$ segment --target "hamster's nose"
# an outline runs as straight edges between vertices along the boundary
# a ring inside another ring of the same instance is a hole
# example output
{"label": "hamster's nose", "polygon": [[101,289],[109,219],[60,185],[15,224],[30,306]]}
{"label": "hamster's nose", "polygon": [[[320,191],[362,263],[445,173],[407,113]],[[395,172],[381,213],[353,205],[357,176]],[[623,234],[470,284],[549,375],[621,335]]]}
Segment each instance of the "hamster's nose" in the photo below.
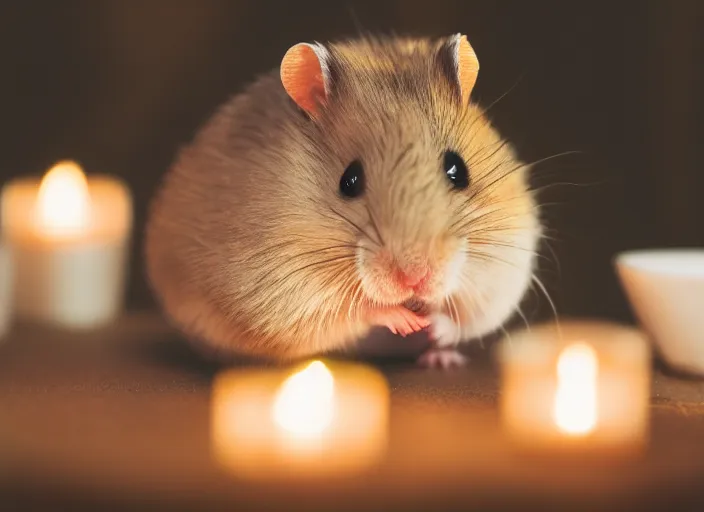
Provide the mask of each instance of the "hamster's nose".
{"label": "hamster's nose", "polygon": [[399,283],[408,288],[416,288],[420,286],[430,278],[431,274],[430,269],[426,266],[417,266],[419,267],[397,268],[395,274]]}

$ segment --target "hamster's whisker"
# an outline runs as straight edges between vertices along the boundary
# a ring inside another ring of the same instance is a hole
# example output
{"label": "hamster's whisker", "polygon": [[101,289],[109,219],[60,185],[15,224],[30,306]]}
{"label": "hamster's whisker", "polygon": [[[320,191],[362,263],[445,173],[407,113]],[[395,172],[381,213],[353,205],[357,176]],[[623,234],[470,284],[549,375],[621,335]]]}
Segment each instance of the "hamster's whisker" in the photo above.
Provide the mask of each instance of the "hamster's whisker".
{"label": "hamster's whisker", "polygon": [[561,202],[545,202],[539,204],[539,208],[541,209],[545,209],[549,207],[560,206],[566,206],[570,203],[565,202],[559,203]]}
{"label": "hamster's whisker", "polygon": [[[237,298],[241,299],[255,300],[257,307],[265,309],[275,306],[282,297],[288,296],[294,291],[283,287],[290,278],[298,272],[309,268],[313,268],[321,264],[331,265],[332,262],[329,261],[325,262],[317,262],[294,270],[286,275],[276,279],[270,283],[263,284],[264,279],[260,279],[260,285],[254,288],[246,295]],[[278,287],[277,293],[263,296],[262,289],[267,289],[272,286]],[[343,273],[345,269],[337,267],[333,264],[331,269],[325,269],[329,272],[334,272],[337,274]]]}
{"label": "hamster's whisker", "polygon": [[329,316],[329,322],[331,323],[337,319],[343,306],[347,303],[349,303],[351,292],[355,286],[355,282],[352,275],[348,275],[343,279],[342,283],[339,288],[339,295],[341,299],[337,301],[337,306],[335,309],[333,314]]}
{"label": "hamster's whisker", "polygon": [[[536,166],[543,163],[557,158],[574,154],[579,154],[583,152],[574,150],[572,151],[567,151],[555,154],[527,163],[521,163],[516,165],[505,171],[486,185],[482,185],[480,180],[478,190],[476,187],[469,197],[473,199],[479,194],[489,190],[496,185],[514,173],[524,168],[531,169]],[[489,171],[485,176],[491,176],[506,162],[502,161]]]}
{"label": "hamster's whisker", "polygon": [[[489,189],[498,182],[509,176],[513,173],[525,168],[530,170],[531,174],[536,172],[535,166],[539,165],[548,161],[565,156],[568,156],[574,154],[580,154],[583,152],[576,150],[571,150],[547,156],[530,162],[517,164],[510,169],[506,171],[488,185],[485,186],[484,189]],[[489,171],[485,175],[490,176],[496,172],[505,162],[502,161]]]}
{"label": "hamster's whisker", "polygon": [[454,323],[456,320],[454,316],[453,310],[450,304],[451,298],[451,296],[445,296],[443,300],[445,306],[448,312],[448,314],[450,318]]}
{"label": "hamster's whisker", "polygon": [[355,311],[355,302],[359,287],[359,283],[354,285],[350,294],[350,298],[347,302],[347,318],[352,320],[353,316],[353,312]]}
{"label": "hamster's whisker", "polygon": [[[558,231],[556,229],[550,228],[543,223],[543,227],[541,233],[541,238],[547,240],[556,242],[560,241],[560,240],[557,235],[559,235]],[[557,236],[555,236],[551,235],[550,233],[552,233]]]}
{"label": "hamster's whisker", "polygon": [[496,197],[501,195],[499,194],[492,194],[492,191],[487,191],[487,195],[474,196],[465,202],[466,209],[473,211],[482,211],[486,209],[500,205],[506,206],[505,210],[512,210],[511,203],[517,202],[523,208],[527,209],[529,208],[533,211],[538,210],[534,205],[529,207],[525,205],[525,195],[519,195],[507,197]]}
{"label": "hamster's whisker", "polygon": [[554,159],[575,154],[584,154],[584,152],[579,150],[570,150],[566,151],[547,156],[531,162],[526,165],[532,167]]}
{"label": "hamster's whisker", "polygon": [[355,245],[348,241],[332,238],[313,237],[306,235],[292,234],[288,236],[293,236],[300,239],[307,240],[313,240],[330,242],[334,242],[338,243],[342,245],[349,245],[353,247],[357,247]]}
{"label": "hamster's whisker", "polygon": [[490,253],[483,251],[479,250],[475,249],[467,249],[466,254],[471,258],[481,259],[485,262],[490,263],[502,263],[517,270],[523,270],[519,266],[500,257]]}
{"label": "hamster's whisker", "polygon": [[524,323],[527,331],[530,332],[531,328],[529,322],[527,318],[523,312],[521,307],[520,304],[516,307],[518,315],[520,316]]}
{"label": "hamster's whisker", "polygon": [[452,315],[452,312],[450,308],[449,301],[449,296],[445,296],[444,298],[443,296],[443,303],[445,307],[448,311],[448,313],[451,319],[454,321],[454,319]]}
{"label": "hamster's whisker", "polygon": [[[336,246],[332,246],[319,248],[308,251],[301,252],[293,254],[289,256],[289,261],[291,261],[305,256],[309,256],[313,255],[341,249],[354,249],[357,247],[353,245],[340,245]],[[346,256],[352,256],[352,254],[346,254]]]}
{"label": "hamster's whisker", "polygon": [[514,235],[524,231],[524,229],[511,226],[507,226],[504,224],[504,220],[499,219],[497,222],[486,225],[475,225],[470,223],[471,229],[468,229],[465,233],[467,237],[475,236],[477,234],[482,235],[501,234]]}
{"label": "hamster's whisker", "polygon": [[[475,197],[468,199],[464,204],[466,213],[459,212],[463,218],[473,217],[477,219],[477,213],[485,213],[489,214],[497,212],[501,212],[505,215],[507,211],[513,211],[510,207],[512,202],[519,202],[519,204],[524,204],[525,195],[517,195],[516,196],[504,197],[500,198],[489,196],[479,198]],[[534,207],[533,210],[538,209]]]}
{"label": "hamster's whisker", "polygon": [[385,241],[378,227],[378,225],[371,209],[367,203],[366,208],[368,212],[371,225],[374,230],[380,241],[382,246],[386,245]]}
{"label": "hamster's whisker", "polygon": [[[474,315],[478,314],[482,314],[487,303],[485,296],[478,288],[474,286],[470,279],[462,273],[461,279],[465,292],[462,296],[469,304],[470,308]],[[479,342],[483,349],[484,347],[484,340],[483,336],[479,336]]]}
{"label": "hamster's whisker", "polygon": [[[479,180],[476,184],[476,186],[469,195],[468,201],[475,200],[480,194],[484,194],[516,172],[528,167],[528,164],[521,163],[512,167],[500,174],[487,184],[483,184],[483,180]],[[495,166],[485,175],[487,179],[492,176],[506,163],[502,162]]]}
{"label": "hamster's whisker", "polygon": [[[464,213],[462,209],[457,212],[460,216],[459,220],[455,222],[455,224],[462,220],[466,220],[477,221],[494,214],[498,212],[504,212],[506,208],[496,208],[490,209],[487,207],[482,207],[478,208],[475,208],[465,213]],[[496,202],[491,205],[494,206],[507,202],[507,200],[502,200]],[[463,206],[467,206],[468,202],[463,202]],[[477,211],[482,213],[480,215],[476,215]],[[512,201],[515,198],[511,198]]]}
{"label": "hamster's whisker", "polygon": [[361,281],[359,281],[357,287],[356,292],[354,298],[355,302],[353,304],[353,313],[357,313],[359,309],[360,304],[364,299],[364,289],[362,285]]}
{"label": "hamster's whisker", "polygon": [[[500,138],[499,140],[495,141],[490,144],[482,145],[476,148],[467,158],[468,163],[475,165],[478,163],[473,160],[479,156],[486,152],[490,151],[497,146],[504,147],[509,143]],[[493,151],[492,155],[496,153]]]}
{"label": "hamster's whisker", "polygon": [[525,247],[489,237],[473,236],[466,241],[470,244],[476,244],[482,246],[497,247],[501,247],[519,250],[525,252],[531,253],[537,256],[538,252],[533,249],[527,248]]}
{"label": "hamster's whisker", "polygon": [[526,252],[538,258],[544,259],[551,264],[553,262],[546,256],[535,250],[489,238],[471,237],[473,238],[468,239],[468,243],[481,246],[495,247],[499,247]]}
{"label": "hamster's whisker", "polygon": [[554,302],[548,292],[547,289],[542,282],[535,273],[531,273],[531,279],[539,288],[542,292],[546,298],[552,310],[558,333],[559,338],[562,338],[562,333],[559,318],[558,312]]}
{"label": "hamster's whisker", "polygon": [[[508,141],[502,140],[498,142],[488,146],[482,148],[473,155],[468,158],[468,160],[470,167],[477,166],[492,158],[504,148],[508,145]],[[498,145],[498,147],[488,155],[482,158],[478,161],[473,161],[475,157],[485,150],[494,146],[494,145]]]}
{"label": "hamster's whisker", "polygon": [[478,233],[482,234],[497,233],[515,233],[525,229],[514,225],[525,217],[518,214],[504,214],[499,209],[484,216],[480,219],[475,217],[464,217],[459,219],[450,227],[454,232],[462,236],[469,236]]}
{"label": "hamster's whisker", "polygon": [[459,310],[456,304],[455,299],[452,295],[449,300],[453,313],[454,319],[457,324],[460,324],[461,320],[460,317]]}
{"label": "hamster's whisker", "polygon": [[[580,154],[582,151],[563,151],[562,153],[558,153],[527,163],[521,163],[512,167],[490,183],[481,188],[480,191],[489,190],[500,182],[507,178],[512,174],[523,169],[528,169],[532,172],[535,172],[534,167],[536,166],[554,159],[575,154]],[[499,169],[505,162],[502,162],[489,171],[486,175],[490,176]]]}
{"label": "hamster's whisker", "polygon": [[[559,278],[562,275],[560,261],[554,249],[549,242],[551,241],[546,238],[541,240],[541,241],[550,252],[552,256],[553,260],[550,262],[555,263],[558,276]],[[547,255],[546,258],[547,260]]]}
{"label": "hamster's whisker", "polygon": [[351,300],[348,307],[348,318],[352,318],[355,314],[356,315],[359,302],[361,300],[363,289],[361,281],[357,281],[356,286],[353,291]]}
{"label": "hamster's whisker", "polygon": [[538,187],[534,187],[528,190],[533,194],[538,195],[549,189],[556,187],[570,186],[577,187],[589,187],[589,184],[582,184],[571,182],[553,182]]}
{"label": "hamster's whisker", "polygon": [[523,217],[517,216],[507,216],[499,217],[480,223],[474,222],[470,220],[458,226],[457,232],[460,232],[467,237],[477,234],[506,233],[508,234],[522,231],[522,228],[515,227],[511,225],[512,221],[520,220]]}
{"label": "hamster's whisker", "polygon": [[503,332],[506,339],[509,345],[513,345],[513,341],[511,336],[509,332],[506,329],[503,324],[499,324],[499,329]]}
{"label": "hamster's whisker", "polygon": [[263,256],[270,254],[278,249],[282,249],[290,246],[294,246],[297,244],[293,241],[289,240],[267,245],[255,253],[246,255],[248,259],[252,259],[256,260]]}
{"label": "hamster's whisker", "polygon": [[[507,214],[500,208],[486,212],[478,216],[473,216],[469,214],[461,217],[452,224],[452,228],[457,227],[459,231],[463,230],[468,227],[472,227],[472,231],[479,231],[488,226],[490,227],[503,224],[509,221],[523,219],[524,216],[517,214]],[[486,222],[479,222],[483,220]]]}
{"label": "hamster's whisker", "polygon": [[370,236],[368,232],[367,232],[358,225],[343,215],[333,208],[329,209],[335,214],[342,220],[354,228],[360,233],[363,234],[373,242],[378,245],[382,245],[382,240],[377,240]]}
{"label": "hamster's whisker", "polygon": [[336,314],[341,310],[343,305],[346,306],[346,315],[348,319],[351,319],[351,306],[353,302],[356,291],[357,282],[350,277],[347,280],[347,284],[341,294],[342,300],[340,300],[340,306]]}
{"label": "hamster's whisker", "polygon": [[[474,113],[474,118],[471,122],[467,128],[465,133],[471,133],[477,124],[481,121],[482,125],[476,128],[478,132],[481,128],[485,128],[491,126],[491,123],[487,117],[480,111],[478,115]],[[467,109],[461,119],[463,120],[470,115],[470,111],[471,110]]]}
{"label": "hamster's whisker", "polygon": [[[294,275],[300,272],[323,265],[329,265],[333,263],[348,262],[352,262],[356,261],[356,257],[353,255],[344,255],[330,258],[323,260],[318,260],[296,268],[289,272],[277,278],[272,282],[267,284],[269,287],[283,284]],[[256,295],[259,291],[260,285],[266,281],[270,276],[269,272],[258,279],[252,289],[250,295]],[[337,270],[337,266],[335,266],[335,270]]]}
{"label": "hamster's whisker", "polygon": [[357,307],[357,302],[362,299],[363,293],[363,286],[361,281],[355,273],[353,280],[352,279],[353,285],[349,295],[350,299],[349,303],[349,307],[351,307],[353,312],[355,312]]}
{"label": "hamster's whisker", "polygon": [[519,85],[523,78],[525,74],[522,74],[515,83],[497,98],[490,103],[486,108],[481,108],[482,114],[485,117],[489,111],[509,94]]}
{"label": "hamster's whisker", "polygon": [[[287,247],[298,245],[297,242],[290,240],[285,240],[280,242],[265,245],[263,248],[252,254],[247,255],[247,259],[258,259],[264,256],[270,255],[279,249],[283,249]],[[341,240],[329,238],[310,237],[302,235],[290,235],[299,239],[325,241],[338,242],[340,245],[320,248],[316,250],[325,251],[335,248],[343,248],[356,249],[357,245]],[[305,254],[311,254],[314,252],[306,252]],[[360,247],[364,249],[368,248]]]}

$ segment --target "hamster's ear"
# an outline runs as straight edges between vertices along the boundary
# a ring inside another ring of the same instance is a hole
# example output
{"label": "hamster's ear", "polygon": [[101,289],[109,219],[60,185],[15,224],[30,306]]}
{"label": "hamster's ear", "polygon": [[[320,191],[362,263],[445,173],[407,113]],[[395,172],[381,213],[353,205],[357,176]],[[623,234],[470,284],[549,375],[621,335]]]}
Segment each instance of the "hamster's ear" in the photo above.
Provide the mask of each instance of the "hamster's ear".
{"label": "hamster's ear", "polygon": [[329,94],[329,70],[328,66],[329,58],[328,50],[320,44],[299,43],[290,48],[283,58],[280,68],[280,73],[283,86],[287,93],[296,104],[314,118],[318,113],[319,109],[327,101]]}
{"label": "hamster's ear", "polygon": [[477,57],[466,36],[461,34],[455,34],[447,39],[441,44],[438,56],[439,63],[443,72],[457,92],[464,108],[468,104],[469,98],[477,79],[479,68],[479,63]]}

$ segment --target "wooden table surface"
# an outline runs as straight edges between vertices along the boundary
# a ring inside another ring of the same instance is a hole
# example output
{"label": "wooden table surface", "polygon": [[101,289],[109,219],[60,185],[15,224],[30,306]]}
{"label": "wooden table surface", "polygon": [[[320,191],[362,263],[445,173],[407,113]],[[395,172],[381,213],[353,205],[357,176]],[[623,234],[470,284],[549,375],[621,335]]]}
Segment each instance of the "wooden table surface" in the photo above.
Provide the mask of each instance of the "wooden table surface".
{"label": "wooden table surface", "polygon": [[160,318],[149,314],[131,314],[111,328],[88,334],[69,334],[31,326],[16,326],[0,347],[0,510],[36,508],[62,510],[75,507],[188,510],[497,510],[704,510],[704,381],[688,380],[656,373],[653,383],[651,445],[642,459],[618,461],[558,460],[521,457],[510,450],[501,432],[497,408],[498,378],[488,350],[479,350],[468,369],[446,373],[419,370],[408,360],[376,361],[388,379],[392,395],[389,445],[386,460],[355,477],[254,483],[241,480],[213,461],[209,436],[211,381],[220,368],[200,361]]}

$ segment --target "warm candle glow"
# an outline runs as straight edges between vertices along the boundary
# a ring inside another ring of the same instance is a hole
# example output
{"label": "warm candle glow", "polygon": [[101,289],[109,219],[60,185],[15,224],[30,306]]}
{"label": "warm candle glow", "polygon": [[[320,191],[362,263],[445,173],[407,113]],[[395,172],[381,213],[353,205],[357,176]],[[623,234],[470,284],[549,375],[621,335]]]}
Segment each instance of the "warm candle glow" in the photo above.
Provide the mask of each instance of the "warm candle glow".
{"label": "warm candle glow", "polygon": [[87,175],[75,161],[65,160],[57,163],[42,176],[19,177],[4,185],[0,197],[2,234],[11,250],[14,267],[13,305],[20,319],[70,329],[92,329],[112,323],[122,311],[128,275],[130,243],[133,222],[131,193],[125,183],[118,178],[92,172]]}
{"label": "warm candle glow", "polygon": [[282,386],[276,397],[273,408],[273,417],[278,426],[292,434],[303,437],[312,437],[320,434],[331,424],[334,410],[334,382],[332,374],[322,362],[314,361],[305,368],[287,379]]}
{"label": "warm candle glow", "polygon": [[503,426],[515,448],[524,452],[568,454],[593,457],[618,457],[642,454],[647,445],[649,430],[650,372],[651,368],[649,340],[640,332],[629,326],[590,320],[562,320],[559,324],[552,322],[513,332],[500,346],[499,354],[502,368],[502,385],[501,408]]}
{"label": "warm candle glow", "polygon": [[54,236],[70,236],[85,230],[90,220],[90,197],[86,177],[79,165],[70,161],[65,161],[57,164],[49,170],[42,180],[38,191],[36,207],[36,218],[37,226],[45,233]]}
{"label": "warm candle glow", "polygon": [[557,364],[557,385],[554,408],[554,419],[558,428],[567,434],[578,436],[589,434],[595,427],[597,418],[597,391],[598,363],[597,356],[593,348],[583,343],[576,343],[565,348],[560,354]]}
{"label": "warm candle glow", "polygon": [[359,472],[380,462],[386,453],[388,441],[389,390],[385,377],[379,371],[365,365],[316,360],[306,363],[290,372],[276,368],[235,369],[222,372],[213,381],[212,438],[213,452],[218,462],[238,476],[268,480],[317,477]]}

